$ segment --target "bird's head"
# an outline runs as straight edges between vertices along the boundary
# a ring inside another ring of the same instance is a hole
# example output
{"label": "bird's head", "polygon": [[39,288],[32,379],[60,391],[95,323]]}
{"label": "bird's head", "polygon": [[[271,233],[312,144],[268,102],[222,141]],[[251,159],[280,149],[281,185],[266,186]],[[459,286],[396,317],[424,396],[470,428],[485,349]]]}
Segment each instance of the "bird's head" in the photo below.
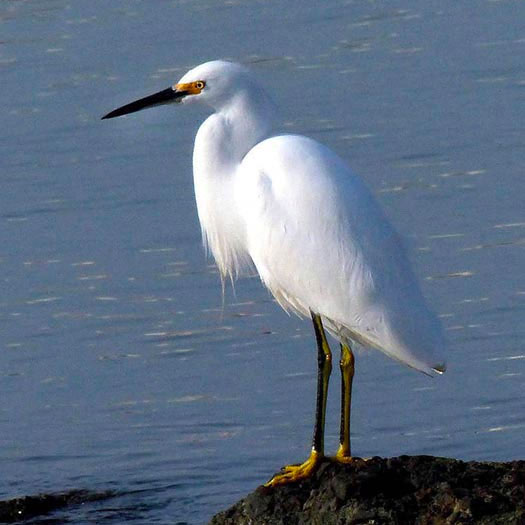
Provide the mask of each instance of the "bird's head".
{"label": "bird's head", "polygon": [[108,119],[139,111],[149,107],[173,103],[191,103],[197,101],[203,102],[214,108],[218,109],[249,86],[254,89],[256,85],[252,82],[249,70],[239,64],[221,60],[217,60],[204,63],[190,70],[174,85],[166,89],[120,107],[103,116],[102,119]]}

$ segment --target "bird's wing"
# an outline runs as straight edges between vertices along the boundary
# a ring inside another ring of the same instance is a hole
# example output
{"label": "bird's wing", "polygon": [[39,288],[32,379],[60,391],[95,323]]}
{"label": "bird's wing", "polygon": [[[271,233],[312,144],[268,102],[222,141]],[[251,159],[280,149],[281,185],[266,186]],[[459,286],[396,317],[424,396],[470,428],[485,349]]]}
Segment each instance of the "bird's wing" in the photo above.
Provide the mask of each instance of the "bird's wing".
{"label": "bird's wing", "polygon": [[246,223],[246,246],[263,281],[283,307],[305,316],[311,310],[324,316],[338,336],[348,336],[380,349],[389,355],[423,371],[429,371],[436,363],[432,348],[438,342],[440,329],[426,307],[398,236],[365,186],[334,153],[313,140],[302,137],[284,135],[265,140],[248,153],[239,170],[236,185],[236,200]]}

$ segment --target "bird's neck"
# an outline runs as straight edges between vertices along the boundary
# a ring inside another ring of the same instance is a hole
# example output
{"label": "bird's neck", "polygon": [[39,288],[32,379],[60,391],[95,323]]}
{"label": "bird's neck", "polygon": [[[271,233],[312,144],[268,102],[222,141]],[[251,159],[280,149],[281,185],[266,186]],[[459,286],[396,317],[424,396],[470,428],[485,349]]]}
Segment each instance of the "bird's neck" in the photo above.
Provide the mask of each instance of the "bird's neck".
{"label": "bird's neck", "polygon": [[196,137],[193,160],[195,193],[204,242],[210,248],[222,276],[238,274],[251,260],[248,254],[244,237],[244,222],[238,214],[238,206],[235,200],[235,184],[238,168],[244,157],[254,146],[269,135],[272,121],[273,105],[265,95],[255,97],[250,93],[241,92],[225,106],[209,117],[200,127]]}
{"label": "bird's neck", "polygon": [[241,91],[202,124],[196,137],[194,162],[198,164],[209,163],[205,168],[217,174],[222,170],[231,174],[240,163],[246,154],[259,142],[268,137],[272,126],[274,111],[273,103],[263,91]]}

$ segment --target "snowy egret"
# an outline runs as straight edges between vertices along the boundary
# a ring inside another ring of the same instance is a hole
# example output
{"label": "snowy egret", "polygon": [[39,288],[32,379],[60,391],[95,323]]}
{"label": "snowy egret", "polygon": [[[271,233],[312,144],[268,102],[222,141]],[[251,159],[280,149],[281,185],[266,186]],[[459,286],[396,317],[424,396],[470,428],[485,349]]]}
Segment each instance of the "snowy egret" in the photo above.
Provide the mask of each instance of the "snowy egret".
{"label": "snowy egret", "polygon": [[254,265],[262,281],[285,310],[312,317],[318,349],[317,399],[312,449],[309,457],[303,464],[286,466],[266,484],[271,486],[307,478],[324,455],[324,429],[328,384],[332,366],[332,356],[323,326],[340,341],[341,353],[340,365],[342,390],[340,444],[334,460],[346,463],[352,460],[350,445],[350,413],[354,358],[351,341],[381,350],[390,357],[429,375],[445,372],[445,363],[441,356],[445,345],[439,321],[428,309],[399,238],[365,185],[334,152],[312,139],[299,135],[271,135],[274,104],[245,67],[235,63],[220,60],[204,63],[189,71],[172,87],[118,108],[102,118],[109,119],[161,104],[204,102],[214,111],[200,127],[195,138],[193,161],[195,194],[204,243],[209,247],[223,279],[236,277]]}

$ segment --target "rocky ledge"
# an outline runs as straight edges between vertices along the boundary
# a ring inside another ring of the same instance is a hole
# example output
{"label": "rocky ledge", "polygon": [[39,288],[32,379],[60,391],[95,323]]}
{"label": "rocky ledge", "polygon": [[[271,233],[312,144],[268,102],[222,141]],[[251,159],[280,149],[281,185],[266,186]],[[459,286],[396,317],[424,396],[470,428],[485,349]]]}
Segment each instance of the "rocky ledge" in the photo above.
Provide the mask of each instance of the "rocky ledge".
{"label": "rocky ledge", "polygon": [[272,488],[260,487],[229,509],[218,514],[211,520],[210,525],[329,525],[333,524],[416,525],[474,524],[489,525],[525,525],[525,461],[514,461],[505,463],[464,461],[426,456],[401,456],[393,458],[374,457],[367,460],[358,459],[350,465],[341,465],[327,460],[322,463],[312,478],[303,482]]}

